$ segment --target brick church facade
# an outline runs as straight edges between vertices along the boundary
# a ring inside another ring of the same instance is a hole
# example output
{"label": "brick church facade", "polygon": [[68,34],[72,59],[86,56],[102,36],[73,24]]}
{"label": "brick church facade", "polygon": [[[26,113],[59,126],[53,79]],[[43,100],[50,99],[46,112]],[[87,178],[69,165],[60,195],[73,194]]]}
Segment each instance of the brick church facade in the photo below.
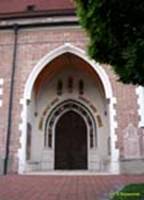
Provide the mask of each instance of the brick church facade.
{"label": "brick church facade", "polygon": [[7,173],[14,173],[25,174],[42,172],[45,173],[57,170],[82,170],[93,171],[99,174],[105,173],[110,174],[135,173],[144,173],[144,107],[143,103],[144,99],[144,91],[142,87],[137,87],[130,85],[124,85],[116,80],[119,78],[115,75],[110,66],[98,63],[90,59],[86,52],[88,41],[86,34],[79,24],[75,13],[74,4],[69,0],[59,0],[55,1],[47,0],[39,0],[23,1],[13,0],[10,4],[7,0],[0,2],[0,114],[0,174]]}

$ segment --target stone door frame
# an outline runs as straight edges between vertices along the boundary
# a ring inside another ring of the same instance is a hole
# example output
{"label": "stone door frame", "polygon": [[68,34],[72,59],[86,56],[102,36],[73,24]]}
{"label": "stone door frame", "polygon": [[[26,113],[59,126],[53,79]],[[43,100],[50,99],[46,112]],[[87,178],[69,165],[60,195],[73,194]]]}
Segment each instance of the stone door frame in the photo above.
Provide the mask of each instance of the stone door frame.
{"label": "stone door frame", "polygon": [[[58,121],[62,115],[69,111],[73,111],[80,115],[83,119],[86,125],[87,129],[87,148],[88,170],[94,170],[93,163],[94,162],[93,158],[97,148],[97,140],[96,121],[93,116],[90,110],[84,105],[79,101],[73,100],[74,99],[71,99],[63,101],[56,106],[55,107],[50,113],[48,113],[45,124],[45,133],[44,142],[45,144],[44,152],[45,154],[46,150],[49,157],[47,161],[48,162],[47,167],[47,169],[45,165],[44,168],[44,170],[53,170],[55,165],[55,133],[56,125]],[[92,140],[93,146],[90,141],[90,140],[91,134],[92,136],[93,142]],[[49,138],[51,138],[51,146],[48,145],[49,141]],[[48,136],[48,135],[50,131],[51,137]],[[46,161],[44,161],[45,163],[46,165]],[[45,141],[46,141],[47,141],[46,144]]]}

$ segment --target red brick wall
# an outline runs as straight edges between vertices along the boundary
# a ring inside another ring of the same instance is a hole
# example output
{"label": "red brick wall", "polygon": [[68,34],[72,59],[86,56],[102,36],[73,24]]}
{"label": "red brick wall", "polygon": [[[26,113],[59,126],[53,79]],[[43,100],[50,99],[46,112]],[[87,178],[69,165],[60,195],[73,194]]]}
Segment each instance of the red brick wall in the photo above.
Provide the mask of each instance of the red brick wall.
{"label": "red brick wall", "polygon": [[[20,30],[18,34],[18,44],[16,66],[15,82],[14,89],[13,100],[12,125],[10,153],[12,155],[14,162],[13,162],[11,171],[17,171],[17,151],[20,146],[19,141],[20,136],[19,125],[21,121],[21,111],[22,107],[19,103],[20,99],[23,97],[24,87],[27,79],[30,73],[39,60],[48,53],[52,50],[58,47],[66,42],[69,42],[74,45],[83,49],[86,49],[87,39],[84,33],[80,29],[70,28],[40,28],[42,29]],[[116,109],[117,115],[116,119],[118,122],[118,128],[116,132],[118,135],[119,141],[118,146],[121,151],[121,155],[123,152],[122,137],[123,131],[127,126],[130,121],[136,126],[138,125],[137,102],[137,98],[134,86],[125,86],[121,83],[117,82],[117,78],[113,72],[111,71],[109,66],[103,66],[108,74],[112,84],[114,95],[117,99]],[[7,130],[8,106],[9,102],[9,98],[10,78],[12,66],[13,43],[14,39],[14,35],[12,31],[0,32],[0,78],[4,78],[4,86],[3,105],[0,109],[0,153],[2,156],[5,152],[5,145]]]}
{"label": "red brick wall", "polygon": [[2,97],[3,99],[3,104],[1,108],[0,106],[0,155],[2,155],[6,152],[5,151],[6,134],[7,128],[8,110],[9,96],[10,80],[12,64],[13,44],[13,36],[12,32],[8,31],[10,32],[1,31],[0,34],[0,77],[4,79],[3,91],[4,93]]}
{"label": "red brick wall", "polygon": [[132,85],[127,85],[122,83],[118,81],[118,76],[112,71],[110,66],[105,66],[105,69],[107,73],[108,74],[112,85],[113,93],[113,94],[116,98],[117,102],[115,106],[116,112],[116,120],[118,123],[118,128],[116,129],[116,133],[118,136],[118,143],[117,145],[120,150],[120,157],[123,157],[123,143],[124,129],[129,125],[127,124],[131,123],[138,128],[139,117],[138,114],[138,108],[136,90],[135,92],[136,87]]}

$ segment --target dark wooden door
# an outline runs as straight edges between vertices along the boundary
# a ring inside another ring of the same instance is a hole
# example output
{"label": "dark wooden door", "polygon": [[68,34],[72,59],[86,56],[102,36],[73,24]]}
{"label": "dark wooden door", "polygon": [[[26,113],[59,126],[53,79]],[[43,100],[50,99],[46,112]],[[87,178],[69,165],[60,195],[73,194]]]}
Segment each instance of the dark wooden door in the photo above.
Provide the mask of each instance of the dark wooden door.
{"label": "dark wooden door", "polygon": [[78,169],[87,169],[87,130],[86,125],[83,119],[80,115],[73,111],[69,111],[61,116],[61,117],[57,123],[56,127],[55,140],[55,169],[65,169],[69,170]]}

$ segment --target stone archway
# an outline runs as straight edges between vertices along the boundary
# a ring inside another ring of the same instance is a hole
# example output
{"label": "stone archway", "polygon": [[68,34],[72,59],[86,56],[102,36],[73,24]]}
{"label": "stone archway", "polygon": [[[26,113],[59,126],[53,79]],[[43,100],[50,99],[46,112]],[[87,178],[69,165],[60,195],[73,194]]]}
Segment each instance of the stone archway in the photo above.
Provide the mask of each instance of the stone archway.
{"label": "stone archway", "polygon": [[29,104],[31,101],[33,97],[33,89],[35,82],[37,78],[41,73],[42,70],[47,66],[56,58],[67,53],[68,53],[75,56],[80,59],[88,65],[90,69],[92,69],[94,74],[97,74],[100,80],[104,93],[105,108],[107,108],[108,114],[107,113],[108,118],[107,123],[109,125],[110,143],[110,148],[111,156],[110,167],[109,171],[113,173],[119,173],[119,151],[116,147],[117,135],[116,137],[115,130],[116,126],[117,128],[117,123],[116,123],[114,118],[116,113],[115,112],[114,105],[116,102],[116,100],[112,93],[112,89],[111,84],[107,75],[103,68],[97,63],[96,63],[88,58],[84,51],[70,44],[64,44],[63,46],[56,48],[56,49],[49,53],[42,59],[40,61],[33,69],[26,83],[25,87],[24,96],[22,100],[21,98],[21,103],[23,106],[22,115],[21,113],[22,119],[22,123],[20,127],[20,128],[22,132],[20,140],[21,146],[18,153],[19,159],[19,173],[24,173],[27,169],[26,151],[27,131],[28,116],[29,108]]}
{"label": "stone archway", "polygon": [[73,111],[68,111],[61,116],[56,125],[55,130],[55,169],[64,169],[68,170],[83,169],[87,169],[87,128],[85,122],[81,116],[77,113]]}
{"label": "stone archway", "polygon": [[[80,102],[72,99],[63,101],[59,104],[51,111],[47,117],[45,124],[45,134],[44,139],[45,149],[43,153],[47,156],[42,161],[43,165],[43,169],[48,169],[46,170],[55,169],[90,169],[88,170],[94,169],[93,164],[97,162],[94,158],[96,153],[97,141],[96,122],[92,114],[88,108]],[[65,164],[57,164],[61,159],[64,160]],[[70,146],[71,141],[73,143],[70,150],[66,149]],[[66,132],[67,130],[69,133],[69,138],[66,137],[67,133]],[[66,139],[65,143],[61,140],[65,138]],[[68,166],[71,162],[71,166],[69,168]],[[61,133],[61,131],[65,131],[65,133]],[[75,153],[80,154],[75,156]],[[70,158],[71,156],[71,160],[66,160]],[[70,157],[67,159],[68,154]],[[68,147],[66,143],[69,143]],[[60,152],[66,150],[66,152]],[[75,140],[77,137],[78,141]],[[76,146],[74,146],[74,142],[75,143]],[[77,132],[81,131],[81,133]],[[59,132],[60,135],[58,136]],[[95,167],[96,170],[96,164]]]}

